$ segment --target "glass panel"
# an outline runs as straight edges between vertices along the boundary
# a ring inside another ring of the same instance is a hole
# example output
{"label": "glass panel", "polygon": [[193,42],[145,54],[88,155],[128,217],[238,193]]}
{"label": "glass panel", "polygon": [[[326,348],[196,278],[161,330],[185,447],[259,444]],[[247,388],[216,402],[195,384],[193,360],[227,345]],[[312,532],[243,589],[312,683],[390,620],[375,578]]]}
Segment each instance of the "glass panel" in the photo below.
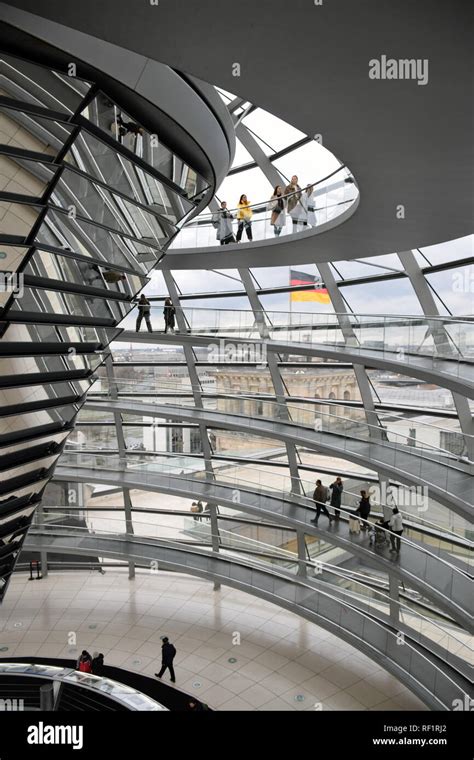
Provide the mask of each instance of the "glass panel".
{"label": "glass panel", "polygon": [[102,93],[100,93],[85,109],[81,114],[118,142],[184,190],[187,196],[191,198],[204,190],[208,187],[208,183],[183,161],[161,142],[158,135],[150,133],[118,107],[111,99]]}
{"label": "glass panel", "polygon": [[88,424],[87,416],[81,408],[78,418],[77,427],[71,435],[69,440],[86,448],[91,447],[97,449],[111,449],[118,450],[118,443],[116,433],[115,425],[112,421],[109,425],[100,424],[98,421],[96,424]]}
{"label": "glass panel", "polygon": [[345,287],[342,292],[351,310],[360,314],[396,314],[411,315],[422,314],[422,309],[411,284],[408,279],[397,279],[395,288],[392,282],[379,282],[370,284],[352,285]]}
{"label": "glass panel", "polygon": [[63,123],[32,115],[10,108],[0,106],[0,143],[14,147],[55,156],[69,137],[72,131],[72,127]]}
{"label": "glass panel", "polygon": [[90,89],[90,84],[76,78],[59,74],[49,69],[2,53],[0,57],[0,94],[20,101],[47,108],[54,111],[71,114],[79,107],[80,103]]}
{"label": "glass panel", "polygon": [[65,161],[72,164],[84,172],[100,180],[111,187],[144,205],[150,206],[153,211],[167,217],[173,223],[180,221],[195,206],[187,199],[172,190],[153,176],[128,159],[85,131],[82,131],[65,157]]}
{"label": "glass panel", "polygon": [[0,234],[27,238],[38,217],[40,210],[40,206],[27,205],[5,201],[0,201]]}
{"label": "glass panel", "polygon": [[119,271],[110,267],[101,266],[92,262],[74,258],[70,256],[62,256],[51,252],[36,250],[25,268],[25,273],[38,277],[52,279],[100,289],[105,289],[132,297],[146,283],[146,278]]}
{"label": "glass panel", "polygon": [[66,214],[57,212],[49,209],[35,239],[39,244],[43,243],[57,247],[62,247],[112,266],[122,267],[147,273],[160,255],[160,251],[147,245],[119,235],[85,221],[71,218]]}
{"label": "glass panel", "polygon": [[443,264],[450,261],[454,263],[456,260],[471,257],[474,239],[472,234],[464,237],[439,244],[420,248],[420,252],[424,255],[419,258],[420,265],[426,267],[429,263],[433,265]]}
{"label": "glass panel", "polygon": [[52,409],[42,410],[37,410],[28,413],[15,415],[6,419],[0,419],[0,435],[4,435],[31,429],[45,425],[69,423],[74,417],[78,408],[76,404],[71,404],[66,406],[60,406]]}
{"label": "glass panel", "polygon": [[[474,265],[472,265],[462,267],[456,266],[451,270],[425,275],[428,282],[443,301],[447,308],[454,314],[459,314],[472,315],[474,311]],[[458,347],[462,350],[462,346]]]}
{"label": "glass panel", "polygon": [[6,193],[13,193],[25,195],[36,199],[41,198],[56,169],[47,164],[42,163],[21,158],[7,156],[0,153],[0,191]]}
{"label": "glass panel", "polygon": [[0,403],[2,408],[19,403],[21,404],[45,402],[72,396],[81,396],[87,391],[90,386],[90,380],[76,380],[68,382],[60,382],[52,384],[45,383],[40,385],[31,385],[27,387],[23,387],[20,392],[18,388],[4,389],[0,389]]}
{"label": "glass panel", "polygon": [[58,355],[38,356],[37,357],[27,356],[11,358],[0,358],[0,376],[5,377],[16,375],[20,373],[24,376],[42,373],[68,372],[75,371],[88,371],[97,367],[101,360],[101,356],[93,357],[90,356],[86,357],[79,354],[75,354],[68,357]]}
{"label": "glass panel", "polygon": [[239,166],[253,161],[252,155],[248,151],[237,137],[236,142],[236,150],[233,163],[231,169]]}
{"label": "glass panel", "polygon": [[325,177],[339,168],[341,163],[332,153],[315,141],[311,141],[275,160],[273,164],[283,176],[289,179],[294,175],[298,175],[300,187],[305,187],[308,183],[312,183]]}
{"label": "glass panel", "polygon": [[14,304],[10,307],[11,311],[38,312],[42,314],[56,315],[59,322],[61,315],[67,315],[77,317],[79,322],[81,317],[105,319],[118,323],[129,310],[131,305],[120,301],[103,299],[93,296],[31,288],[26,288],[20,300],[15,300]]}
{"label": "glass panel", "polygon": [[166,220],[162,220],[153,214],[123,198],[112,193],[103,187],[95,184],[80,174],[66,169],[63,173],[51,196],[51,202],[56,205],[68,210],[72,205],[78,215],[84,217],[110,228],[149,242],[162,244],[176,232],[176,228]]}
{"label": "glass panel", "polygon": [[5,272],[15,272],[18,268],[27,252],[29,249],[26,247],[13,246],[2,244],[0,247],[0,271]]}
{"label": "glass panel", "polygon": [[277,151],[287,147],[305,137],[305,134],[281,119],[261,108],[257,108],[244,118],[242,123],[253,131],[257,135],[263,139]]}
{"label": "glass panel", "polygon": [[94,348],[88,347],[89,352],[102,346],[106,346],[117,334],[118,330],[97,327],[52,325],[44,324],[26,324],[10,323],[2,337],[2,342],[30,342],[36,344],[42,342],[65,343],[64,349],[66,354],[68,353],[66,346],[78,344],[77,351],[83,343],[90,343]]}

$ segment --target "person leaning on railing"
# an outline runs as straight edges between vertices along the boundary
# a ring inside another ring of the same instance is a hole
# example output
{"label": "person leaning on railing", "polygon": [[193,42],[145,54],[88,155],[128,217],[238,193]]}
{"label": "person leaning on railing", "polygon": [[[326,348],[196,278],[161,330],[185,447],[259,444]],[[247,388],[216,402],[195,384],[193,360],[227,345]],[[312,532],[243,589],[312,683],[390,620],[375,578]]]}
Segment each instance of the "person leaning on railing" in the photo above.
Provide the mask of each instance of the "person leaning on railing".
{"label": "person leaning on railing", "polygon": [[242,193],[237,208],[237,212],[238,228],[236,237],[236,241],[240,243],[244,227],[249,241],[252,241],[252,230],[251,223],[253,213],[246,195]]}

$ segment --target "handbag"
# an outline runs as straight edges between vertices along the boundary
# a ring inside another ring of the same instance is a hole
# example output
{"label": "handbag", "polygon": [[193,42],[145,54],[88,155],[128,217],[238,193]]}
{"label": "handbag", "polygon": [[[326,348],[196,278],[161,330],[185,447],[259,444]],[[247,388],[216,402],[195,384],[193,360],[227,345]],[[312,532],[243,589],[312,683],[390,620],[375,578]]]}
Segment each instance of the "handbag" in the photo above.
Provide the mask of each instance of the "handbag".
{"label": "handbag", "polygon": [[359,534],[360,532],[360,524],[359,519],[353,516],[350,516],[349,521],[349,532],[353,534]]}

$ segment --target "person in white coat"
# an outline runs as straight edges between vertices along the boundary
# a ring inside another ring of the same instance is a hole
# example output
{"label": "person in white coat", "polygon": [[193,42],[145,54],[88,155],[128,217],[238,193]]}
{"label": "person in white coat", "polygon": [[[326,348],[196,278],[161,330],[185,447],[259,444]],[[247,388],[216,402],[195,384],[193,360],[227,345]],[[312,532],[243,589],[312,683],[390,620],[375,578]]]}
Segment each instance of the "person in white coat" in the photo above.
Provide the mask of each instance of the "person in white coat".
{"label": "person in white coat", "polygon": [[217,240],[219,240],[221,245],[227,244],[235,242],[232,224],[234,217],[230,211],[227,210],[227,201],[222,201],[220,209],[212,215],[212,224],[216,230],[216,234]]}
{"label": "person in white coat", "polygon": [[391,547],[390,551],[398,553],[400,552],[401,542],[400,537],[403,532],[403,522],[402,517],[397,507],[393,507],[392,516],[389,521],[389,524],[391,532],[390,539],[391,543]]}
{"label": "person in white coat", "polygon": [[302,195],[301,201],[306,213],[306,218],[308,225],[315,228],[317,224],[315,210],[315,198],[314,185],[308,185],[305,189]]}

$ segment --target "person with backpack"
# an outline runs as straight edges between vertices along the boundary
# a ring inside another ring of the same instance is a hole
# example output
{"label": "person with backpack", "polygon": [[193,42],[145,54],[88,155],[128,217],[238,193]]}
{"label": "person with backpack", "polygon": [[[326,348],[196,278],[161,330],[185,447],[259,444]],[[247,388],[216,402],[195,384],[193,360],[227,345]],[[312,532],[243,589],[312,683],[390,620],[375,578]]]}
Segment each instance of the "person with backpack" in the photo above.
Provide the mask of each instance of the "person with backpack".
{"label": "person with backpack", "polygon": [[82,672],[92,673],[92,659],[90,655],[87,650],[83,650],[80,656],[77,661],[76,665],[76,669]]}
{"label": "person with backpack", "polygon": [[176,654],[176,648],[169,642],[169,638],[163,635],[162,640],[163,641],[162,648],[162,660],[160,672],[155,674],[156,677],[161,679],[166,669],[168,669],[170,673],[170,678],[171,682],[175,683],[176,679],[173,665],[173,661]]}
{"label": "person with backpack", "polygon": [[333,519],[329,513],[325,503],[328,499],[328,491],[327,487],[323,485],[321,480],[319,478],[316,482],[316,486],[315,490],[313,494],[313,501],[315,502],[316,510],[316,517],[310,521],[315,525],[317,525],[321,512],[327,516],[331,525]]}
{"label": "person with backpack", "polygon": [[169,296],[165,301],[163,311],[165,326],[164,332],[167,333],[169,329],[174,332],[175,324],[175,309]]}
{"label": "person with backpack", "polygon": [[153,332],[151,323],[150,318],[150,313],[151,309],[149,301],[143,293],[138,302],[138,315],[136,325],[136,332],[139,332],[141,323],[144,317],[149,333]]}

